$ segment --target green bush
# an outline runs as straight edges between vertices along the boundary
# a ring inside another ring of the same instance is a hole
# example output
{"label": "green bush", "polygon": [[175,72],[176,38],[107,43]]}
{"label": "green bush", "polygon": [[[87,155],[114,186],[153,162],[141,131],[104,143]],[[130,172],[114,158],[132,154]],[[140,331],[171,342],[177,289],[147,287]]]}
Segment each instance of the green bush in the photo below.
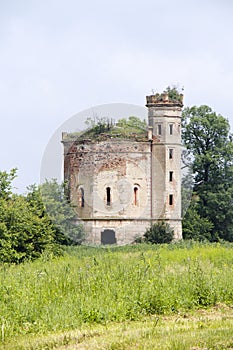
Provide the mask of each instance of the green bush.
{"label": "green bush", "polygon": [[144,239],[142,239],[146,242],[149,242],[155,244],[169,243],[173,240],[174,236],[174,231],[170,226],[168,223],[163,222],[160,222],[153,224],[146,232],[144,235]]}
{"label": "green bush", "polygon": [[43,215],[41,211],[35,211],[34,209],[24,196],[14,195],[7,200],[0,200],[0,215],[1,219],[0,230],[0,262],[19,263],[27,259],[31,259],[38,258],[45,249],[51,249],[54,242],[54,235],[55,233],[48,217]]}

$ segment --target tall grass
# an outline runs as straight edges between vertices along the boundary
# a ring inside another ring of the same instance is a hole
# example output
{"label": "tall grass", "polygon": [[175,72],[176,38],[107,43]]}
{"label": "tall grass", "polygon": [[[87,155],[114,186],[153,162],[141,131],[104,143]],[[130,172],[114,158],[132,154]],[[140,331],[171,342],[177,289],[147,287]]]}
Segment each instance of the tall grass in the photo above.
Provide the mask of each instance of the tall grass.
{"label": "tall grass", "polygon": [[155,246],[141,245],[127,247],[103,248],[77,247],[68,249],[62,258],[50,258],[45,255],[40,259],[36,261],[17,266],[1,265],[0,270],[0,325],[1,333],[0,337],[2,342],[14,337],[31,333],[40,334],[74,329],[85,323],[134,320],[150,314],[166,314],[180,312],[202,307],[208,307],[218,303],[233,304],[233,253],[231,245],[224,246],[219,244],[213,245],[191,243],[185,246],[184,244]]}

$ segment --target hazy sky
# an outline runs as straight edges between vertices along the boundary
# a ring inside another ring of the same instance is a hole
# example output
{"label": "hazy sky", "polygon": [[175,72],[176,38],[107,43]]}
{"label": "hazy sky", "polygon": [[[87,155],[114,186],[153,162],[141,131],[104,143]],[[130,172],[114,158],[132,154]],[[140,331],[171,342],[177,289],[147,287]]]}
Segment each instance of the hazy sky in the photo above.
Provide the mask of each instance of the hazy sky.
{"label": "hazy sky", "polygon": [[233,2],[229,0],[194,0],[159,1],[155,0],[116,0],[83,1],[75,0],[0,0],[0,115],[1,119],[0,154],[0,170],[8,170],[14,167],[18,167],[18,179],[13,183],[20,191],[24,191],[27,185],[39,182],[41,162],[46,146],[57,128],[69,118],[79,112],[97,105],[116,103],[127,103],[141,106],[145,105],[145,96],[155,90],[162,91],[170,84],[178,84],[181,89],[184,85],[185,106],[209,104],[216,112],[228,117],[233,127],[233,106],[232,102],[233,90]]}

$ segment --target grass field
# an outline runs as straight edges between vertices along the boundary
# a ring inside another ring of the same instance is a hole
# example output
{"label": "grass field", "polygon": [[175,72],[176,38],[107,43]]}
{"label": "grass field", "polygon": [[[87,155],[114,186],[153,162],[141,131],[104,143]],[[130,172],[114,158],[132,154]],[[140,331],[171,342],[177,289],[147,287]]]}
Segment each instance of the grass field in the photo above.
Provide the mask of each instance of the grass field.
{"label": "grass field", "polygon": [[196,244],[190,242],[170,245],[137,245],[124,247],[102,248],[80,247],[68,248],[63,257],[55,258],[44,255],[41,259],[16,266],[2,265],[0,269],[0,317],[1,322],[0,349],[50,349],[55,348],[64,349],[169,349],[229,349],[233,348],[233,258],[232,245],[208,244]]}
{"label": "grass field", "polygon": [[148,316],[139,321],[127,321],[119,323],[113,322],[107,323],[103,325],[92,324],[82,326],[76,330],[42,336],[31,336],[19,338],[8,343],[4,349],[21,350],[33,349],[37,350],[48,349],[71,350],[77,349],[88,350],[126,350],[137,349],[158,350],[162,349],[179,350],[186,350],[213,349],[220,350],[233,348],[233,337],[232,333],[233,323],[233,312],[232,308],[221,305],[219,305],[207,310],[195,310],[195,312],[183,313],[167,316]]}

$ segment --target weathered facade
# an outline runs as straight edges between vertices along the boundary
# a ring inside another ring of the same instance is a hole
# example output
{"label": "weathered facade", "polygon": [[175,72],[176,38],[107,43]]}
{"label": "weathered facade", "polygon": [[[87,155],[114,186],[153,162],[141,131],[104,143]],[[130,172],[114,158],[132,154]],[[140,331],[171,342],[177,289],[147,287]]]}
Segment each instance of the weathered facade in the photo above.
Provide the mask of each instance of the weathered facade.
{"label": "weathered facade", "polygon": [[104,133],[98,138],[87,138],[63,133],[64,155],[64,177],[69,183],[69,192],[70,200],[76,205],[77,215],[77,221],[82,220],[86,229],[88,242],[96,244],[105,244],[109,243],[124,244],[133,242],[136,236],[142,236],[147,228],[153,223],[160,220],[168,222],[174,229],[176,239],[182,238],[181,217],[181,177],[180,173],[181,163],[181,112],[183,104],[183,95],[178,95],[174,98],[170,98],[166,93],[147,96],[148,118],[148,130],[138,135],[132,134],[122,138],[122,135],[116,135]]}

